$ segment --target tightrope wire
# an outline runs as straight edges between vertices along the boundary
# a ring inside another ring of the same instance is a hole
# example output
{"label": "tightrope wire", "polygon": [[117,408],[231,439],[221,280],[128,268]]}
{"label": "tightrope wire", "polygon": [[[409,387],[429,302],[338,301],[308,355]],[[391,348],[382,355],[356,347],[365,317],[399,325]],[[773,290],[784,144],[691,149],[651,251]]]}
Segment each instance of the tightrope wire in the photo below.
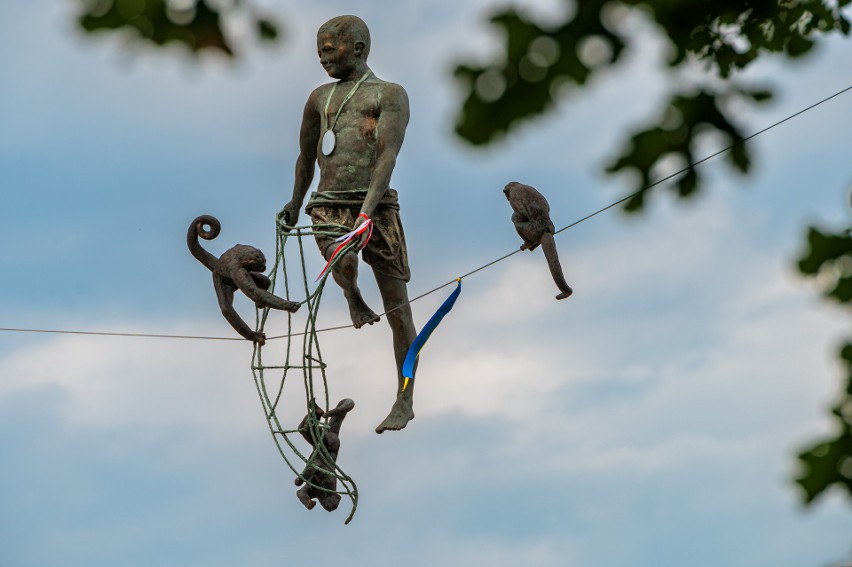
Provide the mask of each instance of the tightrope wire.
{"label": "tightrope wire", "polygon": [[209,336],[187,335],[155,334],[141,333],[115,332],[104,332],[86,331],[35,329],[24,328],[0,328],[0,331],[11,332],[45,333],[58,334],[86,335],[105,336],[149,338],[184,339],[219,340],[244,341],[245,339],[241,337],[229,337]]}

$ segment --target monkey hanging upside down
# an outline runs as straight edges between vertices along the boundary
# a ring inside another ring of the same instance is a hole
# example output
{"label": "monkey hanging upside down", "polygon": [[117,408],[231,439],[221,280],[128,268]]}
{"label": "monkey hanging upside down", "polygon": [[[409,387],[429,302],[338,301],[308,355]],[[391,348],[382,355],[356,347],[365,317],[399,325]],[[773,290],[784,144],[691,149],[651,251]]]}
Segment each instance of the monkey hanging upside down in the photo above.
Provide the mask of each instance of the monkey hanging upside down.
{"label": "monkey hanging upside down", "polygon": [[537,246],[541,245],[553,279],[561,293],[556,296],[557,301],[569,297],[573,292],[572,288],[566,283],[560,263],[554,237],[555,227],[549,216],[550,209],[546,198],[533,187],[516,182],[511,182],[505,186],[504,192],[513,210],[512,221],[523,241],[520,250],[534,250]]}
{"label": "monkey hanging upside down", "polygon": [[[324,416],[329,418],[327,428],[319,441],[313,438],[309,427],[310,411],[301,421],[298,430],[302,436],[314,449],[307,462],[304,470],[294,483],[301,487],[297,492],[297,497],[309,511],[316,505],[315,498],[326,511],[333,511],[338,507],[341,497],[337,490],[337,478],[332,473],[336,468],[336,461],[340,448],[340,440],[339,436],[342,423],[348,412],[355,408],[354,400],[347,398],[340,401],[335,408],[325,412],[312,400],[310,405],[314,410],[316,419],[320,419]],[[316,446],[322,444],[323,450]]]}

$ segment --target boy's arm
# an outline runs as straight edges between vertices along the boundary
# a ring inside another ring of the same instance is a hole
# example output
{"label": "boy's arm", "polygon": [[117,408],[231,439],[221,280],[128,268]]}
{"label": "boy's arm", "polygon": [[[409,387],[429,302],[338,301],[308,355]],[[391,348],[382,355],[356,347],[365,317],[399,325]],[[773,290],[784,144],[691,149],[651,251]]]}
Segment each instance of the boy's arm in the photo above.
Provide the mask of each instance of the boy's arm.
{"label": "boy's arm", "polygon": [[278,214],[279,219],[291,226],[295,225],[305,197],[314,177],[318,143],[320,135],[321,119],[316,102],[318,98],[318,88],[310,95],[305,105],[299,138],[300,152],[295,165],[295,178],[293,191],[291,199]]}

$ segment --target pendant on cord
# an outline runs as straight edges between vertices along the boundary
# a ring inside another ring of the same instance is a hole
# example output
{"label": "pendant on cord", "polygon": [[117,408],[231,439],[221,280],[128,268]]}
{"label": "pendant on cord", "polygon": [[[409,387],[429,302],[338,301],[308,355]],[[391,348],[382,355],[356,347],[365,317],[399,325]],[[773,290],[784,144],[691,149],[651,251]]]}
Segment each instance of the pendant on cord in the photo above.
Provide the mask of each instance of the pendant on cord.
{"label": "pendant on cord", "polygon": [[322,138],[321,144],[321,148],[322,154],[329,157],[334,150],[336,145],[336,137],[333,131],[329,129],[324,134]]}
{"label": "pendant on cord", "polygon": [[[336,146],[336,137],[333,130],[344,107],[349,100],[355,93],[363,82],[373,73],[368,69],[364,74],[355,84],[343,100],[340,105],[330,125],[323,134],[321,140],[320,148],[324,156],[330,156],[333,152]],[[329,105],[338,83],[334,83],[328,94],[324,108],[322,122],[325,128]]]}

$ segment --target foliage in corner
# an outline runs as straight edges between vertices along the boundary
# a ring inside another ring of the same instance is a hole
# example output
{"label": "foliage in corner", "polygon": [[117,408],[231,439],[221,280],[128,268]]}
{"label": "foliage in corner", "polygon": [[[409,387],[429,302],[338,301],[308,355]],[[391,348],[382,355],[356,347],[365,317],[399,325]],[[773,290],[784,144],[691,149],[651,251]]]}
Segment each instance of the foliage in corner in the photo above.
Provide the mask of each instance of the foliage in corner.
{"label": "foliage in corner", "polygon": [[226,31],[225,21],[239,15],[248,19],[255,34],[261,41],[275,41],[280,35],[278,23],[260,13],[246,0],[215,1],[211,0],[87,0],[78,18],[78,24],[82,30],[89,33],[100,32],[122,33],[143,45],[159,47],[171,44],[183,45],[195,56],[203,50],[217,52],[231,58],[235,57],[236,53]]}
{"label": "foliage in corner", "polygon": [[[831,411],[836,432],[818,441],[798,455],[802,470],[796,481],[803,489],[805,502],[810,504],[821,494],[834,485],[845,490],[852,499],[852,340],[840,348],[839,356],[845,375],[845,387]],[[852,227],[844,232],[836,234],[824,233],[811,226],[808,236],[809,250],[798,264],[800,272],[823,283],[825,297],[848,307],[852,301]]]}
{"label": "foliage in corner", "polygon": [[[646,192],[655,181],[652,177],[655,167],[669,156],[679,157],[688,170],[672,185],[680,197],[689,197],[698,189],[700,180],[698,170],[691,165],[700,160],[702,156],[695,156],[694,142],[703,132],[714,130],[723,134],[731,149],[727,156],[734,168],[741,173],[747,173],[752,163],[740,128],[731,122],[720,103],[725,101],[719,94],[705,90],[701,90],[690,94],[676,95],[668,102],[666,115],[659,120],[660,124],[633,134],[619,157],[606,167],[606,172],[611,173],[634,169],[639,175],[639,188],[624,204],[627,212],[642,209]],[[730,95],[757,101],[768,100],[772,95],[767,91],[742,91],[733,91]]]}
{"label": "foliage in corner", "polygon": [[[665,63],[674,79],[680,79],[684,71],[699,65],[705,69],[704,84],[687,84],[663,103],[658,122],[635,132],[606,169],[611,173],[632,169],[639,172],[635,192],[648,186],[656,165],[669,157],[692,164],[698,138],[706,131],[719,133],[732,143],[734,167],[746,173],[750,159],[742,130],[731,117],[726,100],[737,97],[760,103],[772,95],[764,90],[750,93],[736,86],[732,77],[766,52],[793,58],[806,54],[815,46],[817,34],[850,33],[850,23],[843,10],[852,0],[622,0],[584,0],[572,2],[576,11],[564,21],[545,25],[531,21],[515,8],[506,9],[492,16],[490,22],[504,34],[503,53],[487,64],[463,63],[454,72],[465,87],[465,98],[459,110],[455,132],[474,146],[492,144],[520,124],[555,108],[567,87],[582,87],[597,74],[616,64],[636,40],[637,31],[624,23],[632,13],[651,21],[669,44],[671,56]],[[699,178],[693,169],[674,188],[681,197],[691,196],[699,190]],[[627,202],[627,211],[642,208],[644,193]]]}

